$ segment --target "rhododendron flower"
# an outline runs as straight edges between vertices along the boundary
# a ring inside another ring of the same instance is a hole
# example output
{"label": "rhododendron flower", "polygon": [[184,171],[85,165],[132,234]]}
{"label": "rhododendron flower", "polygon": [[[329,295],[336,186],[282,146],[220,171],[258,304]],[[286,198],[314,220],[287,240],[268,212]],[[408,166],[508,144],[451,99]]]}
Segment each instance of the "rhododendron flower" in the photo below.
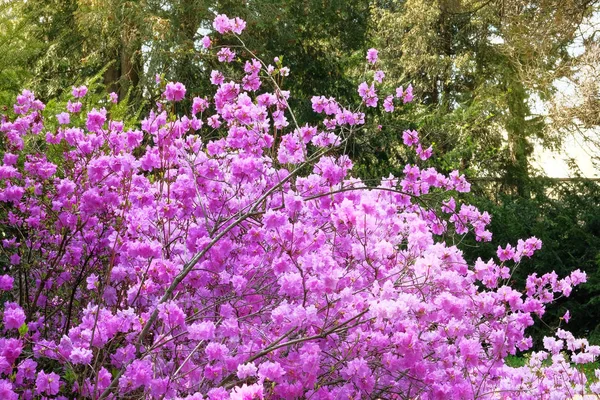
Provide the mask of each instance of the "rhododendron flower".
{"label": "rhododendron flower", "polygon": [[57,121],[58,119],[59,124],[69,124],[70,122],[70,114],[65,112],[64,112],[57,115],[56,114]]}
{"label": "rhododendron flower", "polygon": [[182,83],[178,82],[168,82],[164,94],[167,101],[175,101],[175,102],[183,100],[185,96],[186,92],[186,88]]}
{"label": "rhododendron flower", "polygon": [[109,93],[109,98],[111,102],[115,104],[118,103],[118,94],[114,92],[110,92],[112,93]]}
{"label": "rhododendron flower", "polygon": [[21,327],[25,323],[26,317],[24,312],[22,308],[16,303],[8,302],[4,304],[4,309],[3,322],[6,329],[17,329]]}
{"label": "rhododendron flower", "polygon": [[220,14],[214,19],[213,24],[214,29],[218,32],[222,34],[229,32],[233,29],[233,22],[235,21],[231,21],[225,14]]}
{"label": "rhododendron flower", "polygon": [[230,21],[231,26],[234,33],[239,35],[242,34],[242,33],[246,26],[246,22],[240,18],[239,17],[235,17],[234,19]]}
{"label": "rhododendron flower", "polygon": [[[254,384],[250,385],[244,384],[240,387],[235,387],[232,391],[231,395],[227,397],[230,400],[245,400],[264,399],[264,387],[259,384]],[[213,395],[209,398],[218,398]]]}
{"label": "rhododendron flower", "polygon": [[197,114],[198,112],[202,112],[206,110],[208,108],[209,104],[205,99],[199,97],[195,97],[193,100],[192,109],[193,114]]}
{"label": "rhododendron flower", "polygon": [[102,127],[106,121],[107,117],[106,118],[107,112],[105,108],[98,110],[97,111],[94,107],[87,115],[86,127],[90,131],[96,132],[102,129]]}
{"label": "rhododendron flower", "polygon": [[91,350],[83,348],[75,347],[71,352],[69,357],[70,361],[74,364],[88,364],[91,362],[93,354]]}
{"label": "rhododendron flower", "polygon": [[76,98],[80,98],[84,97],[87,93],[88,89],[85,85],[83,85],[79,87],[73,87],[72,90],[72,95]]}
{"label": "rhododendron flower", "polygon": [[409,85],[406,89],[403,94],[403,103],[407,103],[412,102],[414,98],[413,94],[413,90],[412,85]]}
{"label": "rhododendron flower", "polygon": [[188,333],[190,338],[194,340],[212,340],[215,336],[215,326],[213,322],[209,321],[205,321],[200,323],[195,323],[188,326]]}
{"label": "rhododendron flower", "polygon": [[250,363],[246,364],[242,364],[238,365],[237,370],[237,374],[238,378],[243,379],[256,375],[258,369],[254,363]]}
{"label": "rhododendron flower", "polygon": [[56,373],[52,372],[47,375],[44,371],[40,371],[37,377],[35,386],[36,394],[43,395],[50,395],[50,396],[58,394],[60,385],[60,378]]}
{"label": "rhododendron flower", "polygon": [[358,92],[367,106],[370,107],[376,107],[378,99],[376,94],[376,90],[373,83],[369,87],[366,82],[362,82],[358,88]]}
{"label": "rhododendron flower", "polygon": [[14,280],[15,279],[10,276],[5,274],[0,276],[0,290],[7,291],[12,289],[13,287]]}
{"label": "rhododendron flower", "polygon": [[10,262],[12,265],[16,265],[20,264],[21,258],[19,255],[20,254],[15,253],[10,256]]}
{"label": "rhododendron flower", "polygon": [[403,133],[403,140],[404,144],[408,146],[412,146],[419,143],[419,136],[417,131],[413,130],[405,130]]}
{"label": "rhododendron flower", "polygon": [[515,253],[515,252],[511,245],[507,243],[507,245],[504,249],[499,246],[498,245],[497,255],[500,260],[501,261],[505,261],[510,260],[514,257]]}
{"label": "rhododendron flower", "polygon": [[201,43],[204,49],[208,49],[210,48],[212,43],[210,37],[206,36],[205,36],[201,39]]}
{"label": "rhododendron flower", "polygon": [[13,390],[13,386],[11,382],[4,380],[0,380],[0,397],[1,399],[10,400],[16,400],[20,397]]}
{"label": "rhododendron flower", "polygon": [[210,79],[212,84],[215,85],[219,85],[223,83],[224,79],[224,78],[223,74],[219,71],[213,70],[211,73],[211,77]]}
{"label": "rhododendron flower", "polygon": [[387,97],[386,98],[384,101],[384,108],[386,112],[393,112],[394,110],[394,106],[393,101],[394,97],[391,95]]}
{"label": "rhododendron flower", "polygon": [[416,152],[420,159],[422,160],[426,160],[430,158],[433,153],[433,149],[430,145],[427,149],[423,149],[420,143],[418,143],[416,148]]}
{"label": "rhododendron flower", "polygon": [[372,48],[367,51],[367,55],[366,58],[369,63],[374,64],[378,61],[378,50]]}
{"label": "rhododendron flower", "polygon": [[76,113],[80,112],[82,107],[82,103],[80,102],[73,102],[73,103],[69,100],[67,104],[67,110],[72,113]]}
{"label": "rhododendron flower", "polygon": [[223,62],[231,63],[235,59],[236,53],[229,48],[225,47],[220,50],[217,54],[218,61]]}
{"label": "rhododendron flower", "polygon": [[86,278],[86,282],[87,284],[86,288],[89,290],[96,290],[98,285],[98,277],[96,274],[92,274]]}
{"label": "rhododendron flower", "polygon": [[279,381],[281,377],[286,373],[278,362],[273,362],[267,361],[262,363],[261,363],[258,369],[258,376],[264,379],[268,379],[275,382]]}

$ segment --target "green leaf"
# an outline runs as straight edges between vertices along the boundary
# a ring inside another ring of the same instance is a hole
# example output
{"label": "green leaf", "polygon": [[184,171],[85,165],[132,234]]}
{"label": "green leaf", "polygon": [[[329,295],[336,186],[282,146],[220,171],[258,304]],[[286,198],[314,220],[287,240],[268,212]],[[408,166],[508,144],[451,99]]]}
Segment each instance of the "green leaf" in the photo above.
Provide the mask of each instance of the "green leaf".
{"label": "green leaf", "polygon": [[19,328],[18,330],[21,337],[24,337],[28,332],[28,327],[27,323],[23,323]]}

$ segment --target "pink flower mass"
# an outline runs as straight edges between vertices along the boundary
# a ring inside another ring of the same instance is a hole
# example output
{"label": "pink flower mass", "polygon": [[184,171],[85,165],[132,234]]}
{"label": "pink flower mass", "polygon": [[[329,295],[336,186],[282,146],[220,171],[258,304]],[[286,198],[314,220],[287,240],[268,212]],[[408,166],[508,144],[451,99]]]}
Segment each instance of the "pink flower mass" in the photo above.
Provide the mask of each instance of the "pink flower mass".
{"label": "pink flower mass", "polygon": [[[168,82],[159,105],[134,127],[112,119],[106,109],[69,102],[68,110],[86,117],[44,116],[42,103],[28,90],[18,97],[14,115],[1,120],[0,133],[7,149],[0,170],[0,200],[6,232],[20,232],[1,243],[9,261],[0,279],[3,306],[0,342],[0,398],[193,399],[569,399],[587,390],[600,391],[598,383],[589,385],[577,366],[596,360],[600,349],[560,328],[520,368],[507,365],[507,356],[533,349],[527,329],[544,314],[546,305],[570,293],[587,278],[579,269],[564,278],[552,273],[529,276],[520,291],[510,285],[513,270],[543,246],[533,237],[498,247],[497,258],[468,263],[454,238],[467,234],[480,241],[491,241],[489,214],[461,201],[471,185],[458,170],[444,175],[424,162],[435,155],[427,137],[409,129],[401,133],[406,152],[416,159],[397,176],[390,175],[371,187],[353,175],[353,161],[343,152],[350,137],[368,128],[369,113],[380,106],[374,84],[360,83],[356,105],[340,104],[336,99],[317,94],[310,100],[319,122],[298,126],[290,111],[289,92],[262,82],[262,63],[252,56],[234,81],[215,70],[212,75],[213,97],[190,99],[189,115],[171,114],[172,102],[187,99],[184,84]],[[25,151],[24,142],[40,131],[44,147],[65,159],[60,167],[44,155]],[[216,32],[241,34],[246,25],[242,19],[218,15],[212,24]],[[381,88],[384,111],[394,113],[394,95],[404,103],[414,100],[411,86],[393,93]],[[377,63],[377,50],[369,49],[366,62]],[[237,57],[246,55],[242,42]],[[439,203],[424,201],[434,194]],[[75,98],[86,94],[78,87]]]}
{"label": "pink flower mass", "polygon": [[179,82],[169,82],[166,86],[165,93],[164,91],[165,98],[169,101],[173,101],[175,102],[183,100],[185,98],[186,90],[185,86]]}

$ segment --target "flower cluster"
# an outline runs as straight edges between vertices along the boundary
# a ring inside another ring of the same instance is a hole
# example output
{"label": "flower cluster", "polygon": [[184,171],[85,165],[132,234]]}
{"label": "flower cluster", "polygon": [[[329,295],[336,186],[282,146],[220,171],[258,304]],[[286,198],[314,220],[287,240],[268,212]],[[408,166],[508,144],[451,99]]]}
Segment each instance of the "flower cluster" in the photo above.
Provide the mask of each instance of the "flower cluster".
{"label": "flower cluster", "polygon": [[[11,264],[0,280],[3,301],[0,346],[0,398],[25,398],[283,399],[414,398],[433,399],[516,398],[531,399],[568,398],[585,390],[585,376],[570,364],[593,362],[600,350],[562,330],[544,342],[547,351],[533,354],[526,368],[511,368],[504,363],[506,356],[532,347],[525,331],[548,304],[586,279],[580,270],[562,279],[553,274],[529,277],[524,293],[507,286],[512,267],[542,246],[535,237],[498,249],[498,259],[467,264],[459,248],[443,238],[473,232],[479,240],[490,240],[489,215],[459,201],[453,196],[470,189],[465,177],[457,172],[446,175],[422,166],[407,165],[402,176],[388,176],[375,189],[350,176],[352,161],[341,153],[346,139],[366,121],[363,107],[378,106],[375,85],[360,84],[361,106],[350,108],[324,96],[312,97],[313,110],[325,116],[319,124],[298,126],[288,105],[289,92],[282,90],[262,62],[251,57],[245,64],[242,81],[230,81],[217,71],[211,77],[216,90],[212,99],[193,97],[190,115],[169,115],[164,107],[152,112],[136,127],[126,127],[104,108],[88,110],[82,127],[71,123],[82,109],[81,102],[69,102],[54,131],[46,131],[43,104],[26,90],[17,99],[13,118],[2,117],[0,132],[6,148],[0,168],[0,199],[6,232],[14,234],[1,242]],[[27,137],[38,135],[63,156],[60,163],[23,149]],[[246,22],[220,15],[213,21],[216,32],[241,34]],[[424,160],[431,155],[431,148],[423,151],[417,131],[404,132],[403,141]],[[186,98],[185,86],[167,82],[162,101],[175,102]],[[394,97],[407,103],[413,99],[411,86],[384,101],[386,111],[392,112]],[[377,50],[370,49],[366,60],[377,63]],[[446,198],[441,205],[432,204],[430,194]],[[75,99],[85,96],[87,89],[73,89]]]}

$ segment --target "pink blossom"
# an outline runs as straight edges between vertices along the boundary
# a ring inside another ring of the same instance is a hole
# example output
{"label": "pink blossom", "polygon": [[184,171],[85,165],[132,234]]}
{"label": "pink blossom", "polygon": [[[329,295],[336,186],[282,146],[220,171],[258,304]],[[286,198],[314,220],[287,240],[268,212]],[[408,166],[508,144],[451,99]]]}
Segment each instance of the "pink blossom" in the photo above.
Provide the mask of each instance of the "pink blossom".
{"label": "pink blossom", "polygon": [[210,37],[206,36],[205,36],[201,39],[201,43],[204,49],[208,49],[211,47],[212,43]]}
{"label": "pink blossom", "polygon": [[69,100],[67,104],[67,110],[72,113],[76,113],[80,112],[82,107],[82,103],[80,102],[75,102],[73,103]]}
{"label": "pink blossom", "polygon": [[378,61],[378,50],[372,48],[367,51],[367,55],[366,58],[369,63],[374,64]]}
{"label": "pink blossom", "polygon": [[13,288],[14,278],[13,278],[9,275],[4,274],[0,276],[0,290],[5,291],[10,290]]}
{"label": "pink blossom", "polygon": [[60,378],[56,373],[52,372],[47,375],[44,371],[40,371],[37,377],[35,387],[36,394],[43,395],[43,394],[50,395],[54,395],[58,394],[60,385]]}
{"label": "pink blossom", "polygon": [[23,309],[16,303],[8,302],[4,304],[3,322],[6,329],[17,329],[21,327],[25,322],[26,318]]}
{"label": "pink blossom", "polygon": [[209,321],[205,321],[200,323],[195,323],[188,326],[188,334],[191,339],[196,340],[209,340],[215,338],[215,326],[213,322]]}
{"label": "pink blossom", "polygon": [[88,89],[85,85],[83,85],[79,87],[73,87],[72,90],[72,95],[76,98],[80,98],[84,97],[87,93]]}
{"label": "pink blossom", "polygon": [[233,30],[233,27],[234,21],[231,21],[225,14],[221,14],[216,17],[215,18],[213,22],[213,26],[216,31],[222,34],[229,32]]}
{"label": "pink blossom", "polygon": [[168,82],[164,94],[167,101],[172,101],[176,102],[184,99],[186,92],[186,88],[182,83],[178,82]]}
{"label": "pink blossom", "polygon": [[386,98],[384,101],[384,108],[386,112],[392,112],[394,111],[393,96],[391,95],[387,97]]}
{"label": "pink blossom", "polygon": [[417,131],[413,130],[405,130],[403,133],[403,140],[404,144],[408,146],[412,146],[419,143],[419,136]]}
{"label": "pink blossom", "polygon": [[236,53],[229,48],[225,47],[224,47],[217,52],[217,57],[220,62],[225,62],[230,63],[235,60]]}
{"label": "pink blossom", "polygon": [[60,124],[64,125],[65,124],[69,124],[70,122],[70,114],[65,112],[64,112],[57,115],[56,116],[57,119],[59,123]]}

